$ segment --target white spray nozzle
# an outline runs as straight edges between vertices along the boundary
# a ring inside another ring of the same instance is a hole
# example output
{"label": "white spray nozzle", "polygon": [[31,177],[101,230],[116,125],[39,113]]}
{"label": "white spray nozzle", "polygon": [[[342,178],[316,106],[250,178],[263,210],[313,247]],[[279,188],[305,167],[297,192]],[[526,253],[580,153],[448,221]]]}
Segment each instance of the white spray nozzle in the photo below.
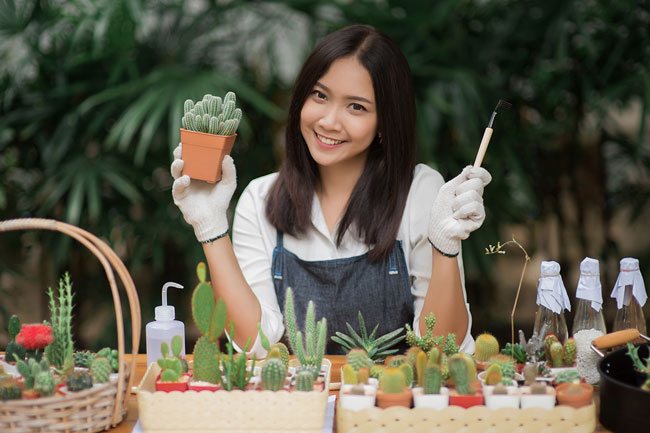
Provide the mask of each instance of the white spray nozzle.
{"label": "white spray nozzle", "polygon": [[163,285],[162,292],[162,306],[167,306],[167,289],[170,287],[179,288],[177,289],[181,289],[185,288],[181,285],[177,283],[173,282],[168,282]]}

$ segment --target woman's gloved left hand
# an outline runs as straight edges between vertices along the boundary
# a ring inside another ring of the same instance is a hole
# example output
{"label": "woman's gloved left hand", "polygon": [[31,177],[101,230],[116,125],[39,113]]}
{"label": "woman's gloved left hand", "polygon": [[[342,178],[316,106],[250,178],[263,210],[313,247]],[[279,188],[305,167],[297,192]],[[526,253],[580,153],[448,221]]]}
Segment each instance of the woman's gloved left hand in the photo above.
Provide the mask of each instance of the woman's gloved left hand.
{"label": "woman's gloved left hand", "polygon": [[466,239],[469,234],[481,226],[485,218],[485,212],[482,195],[484,188],[491,180],[491,175],[482,167],[466,166],[460,174],[443,185],[439,191],[431,209],[428,236],[430,243],[441,253],[450,257],[458,255],[460,248],[460,241]]}

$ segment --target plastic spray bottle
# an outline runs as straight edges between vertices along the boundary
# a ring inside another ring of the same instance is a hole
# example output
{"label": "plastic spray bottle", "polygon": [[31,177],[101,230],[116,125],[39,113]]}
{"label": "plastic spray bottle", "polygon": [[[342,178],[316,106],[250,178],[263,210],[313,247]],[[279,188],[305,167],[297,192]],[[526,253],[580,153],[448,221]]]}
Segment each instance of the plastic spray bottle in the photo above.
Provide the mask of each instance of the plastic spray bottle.
{"label": "plastic spray bottle", "polygon": [[172,282],[166,282],[162,289],[162,305],[155,308],[155,320],[147,324],[145,329],[146,339],[147,369],[151,363],[156,362],[158,358],[162,357],[161,350],[161,343],[166,342],[171,348],[171,341],[173,336],[178,335],[182,338],[182,344],[181,357],[185,356],[185,330],[184,323],[175,319],[175,310],[173,306],[167,304],[167,288],[172,287],[183,289],[182,285]]}

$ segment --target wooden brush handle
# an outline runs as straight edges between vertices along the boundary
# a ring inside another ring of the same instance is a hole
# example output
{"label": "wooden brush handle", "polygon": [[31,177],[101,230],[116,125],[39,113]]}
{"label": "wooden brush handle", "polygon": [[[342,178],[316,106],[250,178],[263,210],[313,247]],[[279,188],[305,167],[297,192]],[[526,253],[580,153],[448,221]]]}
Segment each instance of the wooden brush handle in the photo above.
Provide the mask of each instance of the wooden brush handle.
{"label": "wooden brush handle", "polygon": [[482,163],[484,157],[490,140],[493,132],[493,128],[486,128],[482,138],[478,152],[474,163],[474,167],[480,167]]}
{"label": "wooden brush handle", "polygon": [[610,333],[593,340],[592,343],[596,348],[601,350],[610,348],[621,345],[639,338],[640,334],[639,329],[628,329]]}

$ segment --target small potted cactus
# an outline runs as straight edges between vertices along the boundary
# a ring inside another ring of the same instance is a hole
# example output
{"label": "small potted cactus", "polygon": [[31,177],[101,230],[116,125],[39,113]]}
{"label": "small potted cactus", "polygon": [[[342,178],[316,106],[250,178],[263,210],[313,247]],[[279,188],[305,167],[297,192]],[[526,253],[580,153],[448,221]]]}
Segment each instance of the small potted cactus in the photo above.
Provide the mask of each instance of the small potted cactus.
{"label": "small potted cactus", "polygon": [[221,179],[221,170],[223,158],[231,152],[237,135],[236,132],[242,117],[242,110],[236,107],[236,96],[234,92],[228,92],[223,99],[209,94],[205,95],[202,100],[195,103],[189,99],[185,101],[181,132],[182,158],[184,162],[183,173],[194,179],[202,180],[211,183],[215,183]]}
{"label": "small potted cactus", "polygon": [[377,388],[369,383],[370,379],[370,367],[360,367],[356,372],[351,364],[345,363],[342,368],[342,385],[339,395],[339,399],[341,407],[351,410],[360,410],[374,406],[376,400]]}
{"label": "small potted cactus", "polygon": [[381,408],[387,408],[393,406],[401,406],[410,408],[412,397],[412,391],[406,384],[406,378],[402,369],[398,367],[387,367],[384,371],[380,378],[380,387],[377,391],[377,406]]}
{"label": "small potted cactus", "polygon": [[556,396],[555,389],[551,386],[546,385],[545,381],[537,381],[529,385],[524,386],[520,388],[521,394],[521,408],[524,409],[532,407],[547,409],[551,409],[555,406]]}
{"label": "small potted cactus", "polygon": [[460,353],[450,357],[448,361],[448,367],[455,386],[450,395],[449,404],[466,408],[483,404],[483,395],[481,391],[475,389],[472,382],[475,380],[475,366],[472,371],[473,360],[467,358]]}
{"label": "small potted cactus", "polygon": [[499,342],[494,336],[488,333],[484,333],[476,337],[475,344],[475,350],[474,357],[477,362],[477,368],[480,370],[485,370],[488,365],[488,360],[493,356],[499,354]]}
{"label": "small potted cactus", "polygon": [[188,384],[189,376],[183,374],[183,367],[180,359],[180,355],[182,348],[182,338],[177,335],[171,339],[173,357],[169,357],[169,348],[166,342],[161,342],[161,351],[162,357],[156,361],[161,368],[161,373],[155,383],[155,387],[156,391],[162,391],[166,392],[177,391],[184,391],[188,389]]}
{"label": "small potted cactus", "polygon": [[441,409],[448,406],[449,402],[449,388],[441,386],[442,380],[441,368],[438,364],[429,362],[424,368],[422,372],[418,371],[418,378],[421,379],[421,386],[415,387],[413,391],[414,407],[427,407],[437,409]]}
{"label": "small potted cactus", "polygon": [[92,387],[93,383],[92,376],[86,371],[75,371],[69,376],[66,381],[67,391],[74,392],[78,392]]}
{"label": "small potted cactus", "polygon": [[507,386],[502,383],[499,383],[494,386],[488,386],[483,389],[486,407],[494,410],[504,408],[519,408],[520,400],[520,394],[519,389],[515,386],[509,385]]}

